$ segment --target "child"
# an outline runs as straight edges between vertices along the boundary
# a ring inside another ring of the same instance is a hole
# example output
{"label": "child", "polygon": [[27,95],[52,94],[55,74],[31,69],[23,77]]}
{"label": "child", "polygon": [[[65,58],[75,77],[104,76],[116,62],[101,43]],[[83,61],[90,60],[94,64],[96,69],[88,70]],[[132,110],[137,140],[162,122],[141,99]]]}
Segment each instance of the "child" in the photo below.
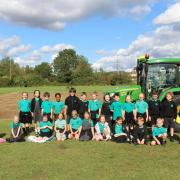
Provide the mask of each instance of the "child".
{"label": "child", "polygon": [[151,145],[157,145],[155,144],[160,145],[164,145],[166,143],[167,133],[167,129],[163,127],[163,124],[164,120],[159,118],[158,120],[157,118],[157,123],[155,127],[153,127],[152,136],[153,134],[153,142],[152,140]]}
{"label": "child", "polygon": [[136,121],[138,117],[143,117],[146,122],[148,121],[148,105],[144,100],[144,93],[140,93],[139,96],[139,100],[136,101],[135,106],[135,111],[136,109],[135,114],[135,119]]}
{"label": "child", "polygon": [[18,106],[20,110],[19,117],[20,122],[24,125],[22,125],[23,132],[26,136],[29,132],[29,124],[32,124],[31,108],[31,102],[28,98],[28,94],[27,92],[23,92],[22,95],[22,99],[18,102]]}
{"label": "child", "polygon": [[97,99],[97,95],[98,96],[96,92],[95,91],[92,95],[92,100],[89,101],[89,103],[88,108],[91,115],[91,118],[95,126],[95,124],[96,124],[100,114],[101,102]]}
{"label": "child", "polygon": [[135,146],[136,144],[140,145],[147,144],[147,136],[146,138],[147,134],[147,129],[145,125],[144,124],[144,118],[142,117],[138,117],[137,121],[137,125],[134,129],[134,142]]}
{"label": "child", "polygon": [[49,120],[48,122],[48,116],[47,115],[43,115],[43,117],[42,121],[39,122],[38,126],[38,130],[41,138],[48,137],[48,138],[52,136],[52,128],[53,130],[52,124]]}
{"label": "child", "polygon": [[6,139],[7,142],[21,142],[25,141],[24,138],[22,130],[22,123],[19,122],[19,118],[18,116],[14,116],[14,118],[13,123],[12,121],[10,125],[11,131],[11,137]]}
{"label": "child", "polygon": [[133,130],[135,123],[134,117],[135,115],[135,107],[134,103],[131,102],[131,96],[129,95],[126,96],[126,101],[123,106],[123,114],[122,116],[125,121],[125,122],[127,126],[127,130],[128,132]]}
{"label": "child", "polygon": [[104,140],[106,141],[111,139],[110,132],[111,134],[109,126],[105,119],[105,116],[103,115],[102,114],[99,118],[99,122],[97,122],[97,124],[95,126],[96,134],[95,132],[95,137],[96,141],[100,141]]}
{"label": "child", "polygon": [[152,100],[149,101],[149,120],[151,123],[151,125],[153,128],[155,124],[156,125],[157,118],[161,117],[160,116],[160,109],[161,105],[159,100],[158,99],[158,93],[154,92],[153,91],[153,95]]}
{"label": "child", "polygon": [[170,128],[170,141],[173,142],[174,142],[174,132],[175,124],[175,120],[177,117],[177,106],[175,102],[173,101],[174,97],[174,94],[172,92],[168,92],[166,95],[166,100],[162,103],[161,112],[161,117],[164,118],[164,124],[167,129]]}
{"label": "child", "polygon": [[79,104],[79,109],[78,111],[79,115],[79,116],[82,120],[84,117],[84,113],[88,111],[88,106],[89,102],[87,100],[87,96],[86,92],[82,92]]}
{"label": "child", "polygon": [[42,110],[42,115],[47,115],[48,121],[50,121],[52,124],[52,102],[50,100],[50,93],[49,92],[45,92],[44,95],[44,101],[43,101],[41,106]]}
{"label": "child", "polygon": [[[113,118],[112,125],[113,127],[117,118],[118,117],[122,117],[123,109],[123,105],[120,101],[120,97],[118,93],[115,93],[114,97],[114,101],[110,106],[110,108],[113,113]],[[114,127],[113,128],[114,130]]]}
{"label": "child", "polygon": [[104,115],[106,119],[107,124],[108,123],[111,130],[112,132],[112,113],[110,109],[111,102],[110,99],[110,95],[108,94],[107,93],[104,97],[104,101],[102,105],[101,111],[101,115]]}
{"label": "child", "polygon": [[64,117],[62,113],[59,113],[58,119],[55,121],[55,125],[54,129],[56,133],[56,137],[58,141],[64,141],[66,138],[66,120],[64,120]]}
{"label": "child", "polygon": [[82,125],[80,129],[80,140],[83,141],[87,141],[93,139],[94,139],[94,129],[92,119],[91,121],[89,112],[85,112],[84,115],[84,119],[82,121]]}
{"label": "child", "polygon": [[61,94],[60,93],[56,93],[55,96],[56,101],[52,103],[52,107],[54,115],[54,117],[55,121],[58,117],[59,113],[64,113],[64,108],[65,106],[63,101],[61,101]]}
{"label": "child", "polygon": [[69,124],[70,120],[72,117],[72,111],[74,110],[78,111],[79,107],[79,101],[80,101],[78,97],[76,95],[76,89],[74,88],[70,88],[69,92],[69,96],[65,99],[65,113],[67,121],[67,124]]}
{"label": "child", "polygon": [[127,141],[127,138],[126,129],[123,125],[122,122],[123,124],[123,118],[122,117],[118,117],[116,120],[115,128],[114,141],[118,143],[123,143]]}
{"label": "child", "polygon": [[34,97],[31,102],[31,113],[34,120],[34,124],[35,132],[37,135],[37,130],[38,124],[41,120],[42,119],[41,112],[42,99],[40,97],[40,92],[39,90],[35,90],[34,93]]}
{"label": "child", "polygon": [[70,120],[70,134],[68,136],[69,139],[72,139],[74,136],[76,140],[79,140],[80,134],[80,130],[82,125],[82,121],[81,118],[78,117],[77,112],[75,109],[73,112],[72,110],[72,118]]}

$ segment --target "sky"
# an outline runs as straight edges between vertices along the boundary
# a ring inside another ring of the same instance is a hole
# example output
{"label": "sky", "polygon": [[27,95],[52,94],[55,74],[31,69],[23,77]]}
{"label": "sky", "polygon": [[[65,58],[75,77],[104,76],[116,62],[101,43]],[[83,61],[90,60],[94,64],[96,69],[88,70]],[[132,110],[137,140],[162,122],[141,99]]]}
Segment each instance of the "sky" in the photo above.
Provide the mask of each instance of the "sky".
{"label": "sky", "polygon": [[156,58],[163,57],[180,57],[180,0],[65,0],[44,0],[40,1],[32,0],[0,0],[0,58],[9,56],[22,66],[28,65],[33,66],[45,61],[51,63],[60,50],[71,48],[75,49],[77,53],[86,57],[93,68],[97,70],[101,68],[106,71],[123,70],[127,70],[135,68],[137,56],[147,53]]}

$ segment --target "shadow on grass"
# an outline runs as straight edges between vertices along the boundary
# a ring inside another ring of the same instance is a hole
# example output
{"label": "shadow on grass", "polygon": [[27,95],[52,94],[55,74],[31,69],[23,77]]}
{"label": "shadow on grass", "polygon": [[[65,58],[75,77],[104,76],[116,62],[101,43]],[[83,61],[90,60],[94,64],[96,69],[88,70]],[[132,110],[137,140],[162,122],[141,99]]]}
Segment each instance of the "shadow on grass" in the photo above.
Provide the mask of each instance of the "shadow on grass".
{"label": "shadow on grass", "polygon": [[4,138],[2,137],[6,136],[6,133],[0,133],[0,138]]}

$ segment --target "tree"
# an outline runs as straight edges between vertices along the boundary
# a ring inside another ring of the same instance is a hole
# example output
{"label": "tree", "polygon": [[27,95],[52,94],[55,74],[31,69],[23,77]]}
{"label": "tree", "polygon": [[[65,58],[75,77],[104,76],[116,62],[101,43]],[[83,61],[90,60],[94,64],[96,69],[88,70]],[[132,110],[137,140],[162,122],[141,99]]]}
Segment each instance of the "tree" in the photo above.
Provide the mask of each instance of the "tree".
{"label": "tree", "polygon": [[36,66],[35,67],[34,71],[35,69],[35,73],[39,74],[42,78],[46,78],[50,77],[52,73],[52,69],[49,63],[45,62],[42,62],[42,63]]}

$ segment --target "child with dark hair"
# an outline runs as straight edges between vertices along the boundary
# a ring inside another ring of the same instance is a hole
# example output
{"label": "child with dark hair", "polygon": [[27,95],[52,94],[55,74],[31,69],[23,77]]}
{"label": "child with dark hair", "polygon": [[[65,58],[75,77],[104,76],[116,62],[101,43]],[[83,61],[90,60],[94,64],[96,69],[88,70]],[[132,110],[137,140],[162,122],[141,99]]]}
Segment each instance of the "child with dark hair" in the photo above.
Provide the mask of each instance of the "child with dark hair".
{"label": "child with dark hair", "polygon": [[79,107],[79,101],[80,101],[78,97],[76,95],[76,89],[74,88],[70,88],[69,92],[69,96],[65,99],[65,112],[67,123],[68,125],[70,122],[71,117],[72,119],[72,111],[76,110],[78,113]]}
{"label": "child with dark hair", "polygon": [[61,94],[60,93],[56,93],[55,96],[56,101],[52,103],[52,108],[54,115],[54,117],[55,121],[58,117],[59,113],[64,113],[64,111],[65,105],[63,101],[61,101]]}
{"label": "child with dark hair", "polygon": [[52,102],[50,100],[50,93],[49,92],[45,92],[44,95],[44,101],[43,101],[41,106],[42,110],[42,115],[47,115],[48,121],[50,121],[52,124]]}
{"label": "child with dark hair", "polygon": [[23,132],[26,136],[29,132],[29,124],[32,124],[31,108],[31,102],[28,98],[28,94],[27,92],[23,92],[22,95],[22,99],[18,102],[18,106],[20,110],[19,116],[19,120],[22,124]]}
{"label": "child with dark hair", "polygon": [[31,113],[34,120],[34,124],[35,132],[37,135],[37,131],[38,123],[42,120],[41,107],[42,103],[42,99],[40,97],[40,92],[39,90],[35,90],[34,93],[34,97],[31,102]]}
{"label": "child with dark hair", "polygon": [[157,118],[161,117],[160,116],[161,104],[159,100],[158,99],[158,94],[157,92],[153,92],[152,99],[153,100],[150,100],[148,104],[149,104],[149,120],[151,124],[151,125],[153,128],[156,124]]}
{"label": "child with dark hair", "polygon": [[174,135],[175,121],[177,117],[177,106],[175,102],[173,101],[174,97],[174,94],[172,92],[168,92],[166,95],[166,99],[162,104],[161,109],[162,107],[161,112],[161,117],[164,118],[164,124],[167,129],[170,128],[170,141],[173,142],[174,142]]}
{"label": "child with dark hair", "polygon": [[79,107],[78,114],[79,112],[79,116],[82,120],[84,117],[84,113],[88,111],[88,105],[89,103],[87,99],[87,95],[86,92],[82,92],[81,95],[79,103]]}

